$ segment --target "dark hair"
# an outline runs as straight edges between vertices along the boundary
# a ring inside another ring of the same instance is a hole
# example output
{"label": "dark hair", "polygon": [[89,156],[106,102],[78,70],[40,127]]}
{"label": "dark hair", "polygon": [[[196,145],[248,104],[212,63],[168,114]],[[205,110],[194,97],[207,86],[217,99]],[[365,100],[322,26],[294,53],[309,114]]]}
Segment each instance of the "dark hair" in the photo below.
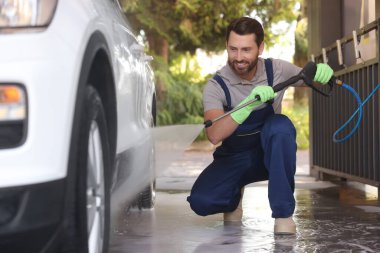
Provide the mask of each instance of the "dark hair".
{"label": "dark hair", "polygon": [[228,43],[229,36],[231,32],[232,31],[238,34],[238,35],[242,35],[255,34],[256,36],[256,43],[258,47],[260,46],[263,41],[264,37],[264,31],[262,25],[255,19],[247,17],[242,17],[232,21],[229,25],[227,29],[226,36],[226,40]]}

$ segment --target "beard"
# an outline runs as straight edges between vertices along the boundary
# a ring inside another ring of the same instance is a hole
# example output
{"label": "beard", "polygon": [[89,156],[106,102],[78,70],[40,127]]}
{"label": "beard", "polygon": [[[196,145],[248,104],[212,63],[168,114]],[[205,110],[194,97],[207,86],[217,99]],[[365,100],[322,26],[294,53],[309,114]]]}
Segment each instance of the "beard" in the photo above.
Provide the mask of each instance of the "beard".
{"label": "beard", "polygon": [[[258,61],[258,58],[252,61],[246,61],[244,60],[240,61],[232,60],[234,61],[228,60],[228,63],[231,68],[235,73],[236,74],[241,77],[246,75],[250,73],[256,66]],[[244,64],[244,66],[240,67],[239,68],[239,64]]]}

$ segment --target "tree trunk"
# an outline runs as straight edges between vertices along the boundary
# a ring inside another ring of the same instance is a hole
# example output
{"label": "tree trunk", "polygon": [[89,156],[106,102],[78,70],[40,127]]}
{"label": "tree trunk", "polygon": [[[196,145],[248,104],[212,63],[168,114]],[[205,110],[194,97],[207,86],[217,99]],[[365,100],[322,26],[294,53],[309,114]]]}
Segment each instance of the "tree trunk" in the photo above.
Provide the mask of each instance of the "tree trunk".
{"label": "tree trunk", "polygon": [[[154,56],[160,58],[156,60],[156,65],[155,69],[160,69],[165,72],[168,71],[169,53],[169,44],[168,40],[158,34],[154,32],[153,33],[149,33],[147,34],[147,38],[151,52],[153,52]],[[161,78],[157,77],[156,84],[156,89],[158,103],[164,99],[164,96],[166,88],[165,83]]]}
{"label": "tree trunk", "polygon": [[161,36],[158,36],[160,35],[153,33],[155,34],[149,34],[147,38],[148,39],[149,47],[155,55],[160,56],[165,63],[168,64],[169,56],[169,44],[167,40]]}
{"label": "tree trunk", "polygon": [[[307,18],[306,13],[307,9],[307,1],[304,1],[301,7],[301,13],[298,18],[295,36],[295,47],[294,64],[298,66],[302,67],[306,64],[308,60],[307,53]],[[295,105],[308,105],[308,87],[297,87],[294,92],[293,99]]]}

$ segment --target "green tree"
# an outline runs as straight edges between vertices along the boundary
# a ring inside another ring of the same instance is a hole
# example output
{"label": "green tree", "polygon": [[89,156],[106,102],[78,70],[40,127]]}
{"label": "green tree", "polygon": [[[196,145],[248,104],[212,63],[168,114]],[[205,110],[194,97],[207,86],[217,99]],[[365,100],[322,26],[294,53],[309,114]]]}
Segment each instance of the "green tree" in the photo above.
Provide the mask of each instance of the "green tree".
{"label": "green tree", "polygon": [[194,53],[197,48],[201,48],[207,51],[219,51],[225,48],[225,29],[231,20],[242,16],[253,15],[261,21],[266,31],[266,39],[265,43],[269,47],[275,44],[279,36],[272,32],[271,24],[281,21],[292,21],[296,19],[297,14],[294,10],[296,3],[301,0],[243,0],[239,1],[231,0],[209,0],[207,1],[199,0],[120,0],[125,11],[133,27],[144,30],[151,52],[155,55],[159,56],[167,63],[169,59],[169,49],[179,52],[184,52],[188,51]]}

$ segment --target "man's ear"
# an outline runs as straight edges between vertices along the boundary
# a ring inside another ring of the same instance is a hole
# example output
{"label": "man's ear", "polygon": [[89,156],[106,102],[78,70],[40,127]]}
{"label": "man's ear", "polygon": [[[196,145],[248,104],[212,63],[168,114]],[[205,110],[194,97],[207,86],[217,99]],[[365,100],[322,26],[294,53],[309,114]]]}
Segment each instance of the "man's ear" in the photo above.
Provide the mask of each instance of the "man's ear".
{"label": "man's ear", "polygon": [[264,49],[264,42],[262,42],[259,47],[259,55],[261,55],[263,53]]}

